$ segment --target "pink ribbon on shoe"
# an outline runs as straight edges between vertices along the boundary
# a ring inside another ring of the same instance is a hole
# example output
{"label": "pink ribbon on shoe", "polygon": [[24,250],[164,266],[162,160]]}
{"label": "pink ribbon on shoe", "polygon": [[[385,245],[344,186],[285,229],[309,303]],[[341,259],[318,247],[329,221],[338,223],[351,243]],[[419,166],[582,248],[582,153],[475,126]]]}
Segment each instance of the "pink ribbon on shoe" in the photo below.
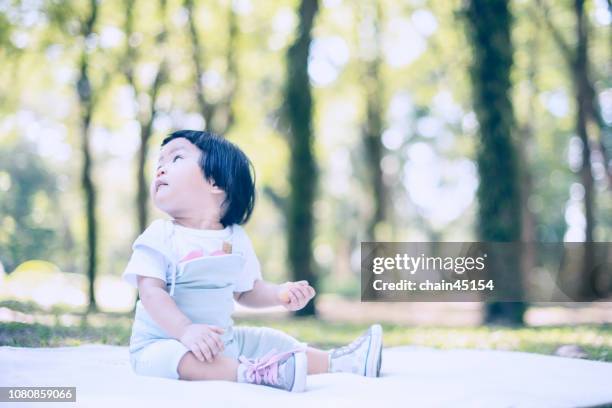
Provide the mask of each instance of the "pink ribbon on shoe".
{"label": "pink ribbon on shoe", "polygon": [[260,383],[279,385],[278,380],[278,370],[279,362],[282,361],[294,353],[304,351],[304,348],[298,348],[282,353],[276,353],[276,349],[273,349],[262,357],[255,359],[249,359],[241,355],[238,360],[246,366],[245,377],[248,383],[262,384]]}

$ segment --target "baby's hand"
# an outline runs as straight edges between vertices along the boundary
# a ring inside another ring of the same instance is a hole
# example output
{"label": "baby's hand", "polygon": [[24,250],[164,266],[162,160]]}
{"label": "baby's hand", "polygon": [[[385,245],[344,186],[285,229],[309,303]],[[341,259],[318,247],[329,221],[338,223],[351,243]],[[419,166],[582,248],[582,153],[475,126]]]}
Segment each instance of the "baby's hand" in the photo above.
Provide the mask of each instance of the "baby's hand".
{"label": "baby's hand", "polygon": [[220,337],[220,335],[224,333],[223,329],[216,326],[201,324],[189,324],[179,339],[201,362],[212,362],[218,353],[224,350],[224,344]]}
{"label": "baby's hand", "polygon": [[279,286],[278,293],[278,297],[282,305],[287,309],[291,311],[301,310],[315,295],[315,290],[310,286],[306,280],[302,281],[294,282],[287,282]]}

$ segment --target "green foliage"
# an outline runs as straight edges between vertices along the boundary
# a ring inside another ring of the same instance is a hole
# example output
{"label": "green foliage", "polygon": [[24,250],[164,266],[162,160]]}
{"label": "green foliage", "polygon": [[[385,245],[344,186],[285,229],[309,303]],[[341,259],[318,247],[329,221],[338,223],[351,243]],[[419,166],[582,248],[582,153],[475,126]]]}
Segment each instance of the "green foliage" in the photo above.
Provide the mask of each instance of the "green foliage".
{"label": "green foliage", "polygon": [[6,15],[4,13],[0,13],[0,43],[3,48],[9,45],[10,41],[10,37],[12,26]]}
{"label": "green foliage", "polygon": [[[363,3],[322,1],[310,38],[320,45],[332,40],[346,47],[346,61],[334,67],[335,78],[325,85],[313,80],[303,57],[297,64],[302,84],[310,82],[311,121],[309,129],[298,124],[298,131],[312,133],[310,156],[303,165],[292,158],[293,142],[288,138],[287,123],[279,120],[284,109],[288,107],[286,57],[298,31],[300,1],[244,2],[221,0],[217,2],[196,2],[194,14],[202,44],[203,87],[207,101],[219,103],[229,84],[228,52],[233,52],[239,83],[232,101],[235,121],[227,137],[242,146],[255,165],[260,193],[254,216],[247,226],[266,277],[278,281],[291,278],[285,261],[288,250],[285,233],[289,227],[279,202],[288,202],[291,164],[304,171],[296,180],[318,180],[318,194],[313,203],[313,269],[320,275],[356,280],[357,267],[351,261],[364,237],[373,202],[360,134],[368,110],[363,71],[370,55],[364,38],[371,36],[357,11]],[[381,19],[382,50],[380,71],[367,85],[381,90],[385,131],[392,127],[400,134],[397,146],[383,149],[381,166],[389,189],[389,220],[381,226],[382,237],[389,240],[476,240],[476,204],[471,195],[453,220],[440,220],[414,198],[405,167],[416,160],[409,153],[416,144],[428,146],[436,159],[429,167],[435,171],[458,159],[472,165],[481,146],[476,136],[469,72],[472,40],[464,35],[465,18],[457,13],[466,3],[459,0],[429,0],[421,2],[380,1]],[[167,82],[159,90],[156,119],[145,174],[148,183],[160,140],[169,130],[202,124],[195,93],[193,58],[183,0],[168,0],[168,48],[156,46],[161,26],[158,3],[136,0],[133,6],[134,19],[133,34],[125,38],[126,2],[102,1],[95,31],[87,40],[92,84],[100,91],[92,123],[93,179],[99,191],[99,274],[120,275],[127,262],[138,229],[134,210],[136,153],[141,126],[136,122],[151,100],[152,70],[164,56],[170,61]],[[53,204],[38,236],[24,231],[22,235],[46,244],[19,249],[20,259],[44,258],[55,262],[63,271],[82,272],[85,234],[80,178],[80,140],[79,105],[74,91],[82,42],[79,33],[91,2],[86,0],[72,1],[46,0],[42,2],[6,2],[0,16],[0,126],[2,133],[55,146],[62,143],[71,149],[63,159],[52,149],[52,154],[29,156],[24,163],[54,164],[50,173],[59,176],[64,191],[48,201]],[[486,90],[507,95],[513,101],[519,126],[533,125],[529,167],[535,180],[529,204],[536,217],[537,240],[562,241],[567,228],[566,211],[572,185],[579,181],[568,162],[573,126],[572,84],[562,58],[533,1],[513,1],[514,66],[501,70],[483,60],[483,74],[490,78],[503,74],[506,88]],[[609,53],[609,27],[597,21],[596,3],[588,1],[594,74],[598,92],[611,87],[605,68]],[[598,183],[597,238],[612,240],[612,201]],[[547,1],[551,14],[567,41],[574,42],[574,22],[570,4]],[[22,243],[21,230],[0,224],[0,258],[8,269],[7,242]],[[128,85],[121,65],[128,41],[138,55],[134,68],[137,91]],[[459,184],[450,172],[427,186],[432,190]],[[230,51],[228,12],[234,6],[238,31]],[[447,98],[456,114],[446,118],[435,105],[441,94]],[[3,136],[0,147],[12,159],[23,147],[15,147]],[[421,14],[435,24],[427,36],[416,26]],[[486,187],[501,195],[508,191],[497,184],[506,177],[505,171]],[[334,47],[317,62],[334,62],[344,48]],[[527,95],[530,65],[536,57],[533,96]],[[510,21],[480,17],[491,31]],[[419,125],[427,120],[436,122],[436,134],[425,134]],[[0,207],[10,204],[13,209],[18,199],[0,192]],[[394,118],[397,100],[408,100],[408,107]],[[336,285],[324,286],[331,291],[355,291],[348,282],[345,289]],[[55,190],[58,181],[51,177],[40,180]],[[295,96],[298,104],[307,96],[298,85]],[[14,217],[0,209],[0,223]],[[507,166],[506,155],[490,165]],[[533,53],[529,42],[537,39],[539,45]],[[298,207],[308,202],[301,197],[294,201]],[[165,216],[150,207],[152,217]],[[265,186],[277,194],[261,194]],[[0,191],[6,176],[0,172]],[[59,142],[47,134],[53,129]],[[41,188],[27,190],[34,196]],[[55,238],[45,235],[50,228]],[[35,251],[50,249],[46,255]],[[494,207],[487,217],[495,217]]]}
{"label": "green foliage", "polygon": [[32,258],[55,259],[54,253],[59,247],[57,242],[58,230],[60,226],[59,219],[51,215],[59,211],[55,203],[59,192],[57,186],[57,178],[36,153],[33,144],[20,140],[11,144],[0,145],[0,258],[6,270],[10,272],[20,263]]}

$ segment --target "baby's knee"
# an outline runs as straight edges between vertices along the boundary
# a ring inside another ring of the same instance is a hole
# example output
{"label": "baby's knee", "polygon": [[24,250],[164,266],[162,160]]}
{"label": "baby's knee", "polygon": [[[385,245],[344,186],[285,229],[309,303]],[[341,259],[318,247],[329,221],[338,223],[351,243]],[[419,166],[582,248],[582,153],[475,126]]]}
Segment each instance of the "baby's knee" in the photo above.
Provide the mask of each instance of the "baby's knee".
{"label": "baby's knee", "polygon": [[185,380],[189,381],[200,380],[204,379],[202,375],[202,371],[199,367],[200,364],[202,364],[195,356],[193,352],[189,351],[183,355],[179,362],[177,369],[178,374],[180,380]]}
{"label": "baby's knee", "polygon": [[185,353],[179,362],[177,369],[179,375],[179,379],[192,381],[207,380],[219,380],[236,381],[236,371],[238,363],[227,357],[218,354],[212,362],[203,362],[197,359],[193,353],[190,351]]}

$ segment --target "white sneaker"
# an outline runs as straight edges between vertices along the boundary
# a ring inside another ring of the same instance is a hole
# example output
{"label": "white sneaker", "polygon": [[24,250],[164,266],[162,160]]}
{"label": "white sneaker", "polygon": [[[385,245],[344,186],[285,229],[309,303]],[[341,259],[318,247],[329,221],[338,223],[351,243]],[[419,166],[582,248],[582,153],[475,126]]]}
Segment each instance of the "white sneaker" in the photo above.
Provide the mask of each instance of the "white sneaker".
{"label": "white sneaker", "polygon": [[336,349],[332,349],[329,353],[329,372],[345,372],[352,373],[369,377],[378,377],[380,373],[380,369],[382,360],[382,328],[378,323],[370,327],[365,333],[348,345]]}

